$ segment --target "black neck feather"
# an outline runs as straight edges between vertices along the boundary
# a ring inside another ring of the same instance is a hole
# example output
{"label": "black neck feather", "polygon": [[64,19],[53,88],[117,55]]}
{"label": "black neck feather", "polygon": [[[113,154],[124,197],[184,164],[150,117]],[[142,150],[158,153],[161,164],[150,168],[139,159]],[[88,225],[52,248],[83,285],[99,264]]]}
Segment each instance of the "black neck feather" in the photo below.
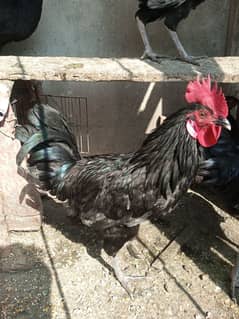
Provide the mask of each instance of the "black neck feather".
{"label": "black neck feather", "polygon": [[168,118],[162,125],[155,129],[152,133],[148,135],[140,149],[135,153],[130,162],[131,167],[133,171],[142,169],[146,171],[146,184],[150,187],[158,186],[163,196],[164,195],[175,193],[178,187],[189,187],[196,174],[199,162],[199,149],[197,141],[188,134],[186,127],[186,120],[188,115],[195,109],[188,108],[179,111]]}

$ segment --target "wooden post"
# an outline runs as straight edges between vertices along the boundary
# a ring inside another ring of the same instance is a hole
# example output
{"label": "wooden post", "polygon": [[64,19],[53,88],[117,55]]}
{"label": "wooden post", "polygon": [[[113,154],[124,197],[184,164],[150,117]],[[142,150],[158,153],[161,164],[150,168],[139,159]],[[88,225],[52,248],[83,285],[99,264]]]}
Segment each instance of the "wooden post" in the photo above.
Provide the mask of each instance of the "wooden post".
{"label": "wooden post", "polygon": [[[39,230],[41,224],[42,202],[39,194],[33,185],[29,184],[23,176],[19,175],[16,163],[16,154],[18,153],[20,146],[20,142],[14,138],[14,130],[16,119],[11,104],[5,118],[0,124],[0,146],[1,150],[0,163],[1,174],[0,185],[0,223],[1,239],[5,242],[0,242],[0,248],[4,248],[8,244],[7,231],[26,231]],[[9,100],[11,93],[11,89],[13,82],[0,81],[0,85],[5,85],[10,88],[9,93]],[[5,235],[3,238],[2,234],[3,229]],[[1,102],[1,95],[0,97],[0,104]]]}
{"label": "wooden post", "polygon": [[[239,1],[237,0],[230,0],[229,7],[228,25],[226,42],[225,45],[225,55],[228,56],[239,56]],[[224,88],[225,91],[227,95],[236,96],[234,97],[239,98],[239,84],[238,86],[239,81],[236,81],[235,84],[229,85]]]}
{"label": "wooden post", "polygon": [[239,54],[239,1],[237,0],[231,0],[230,3],[229,13],[228,22],[228,29],[226,42],[225,55],[232,56],[238,56]]}

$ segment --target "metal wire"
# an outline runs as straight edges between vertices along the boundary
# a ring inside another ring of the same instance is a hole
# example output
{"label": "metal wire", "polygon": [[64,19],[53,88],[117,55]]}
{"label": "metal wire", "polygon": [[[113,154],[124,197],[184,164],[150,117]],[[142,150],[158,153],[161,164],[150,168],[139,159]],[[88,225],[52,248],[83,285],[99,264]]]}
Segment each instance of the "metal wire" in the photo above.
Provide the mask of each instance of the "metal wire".
{"label": "metal wire", "polygon": [[[68,123],[72,130],[72,131],[76,138],[78,148],[81,153],[88,154],[90,153],[90,142],[89,131],[88,110],[87,97],[71,97],[67,96],[47,95],[40,95],[40,99],[42,103],[48,104],[56,109],[61,112],[66,119]],[[17,113],[18,118],[22,123],[24,120],[24,116],[23,107],[21,107],[22,102],[20,99],[17,103],[17,108],[18,112]]]}

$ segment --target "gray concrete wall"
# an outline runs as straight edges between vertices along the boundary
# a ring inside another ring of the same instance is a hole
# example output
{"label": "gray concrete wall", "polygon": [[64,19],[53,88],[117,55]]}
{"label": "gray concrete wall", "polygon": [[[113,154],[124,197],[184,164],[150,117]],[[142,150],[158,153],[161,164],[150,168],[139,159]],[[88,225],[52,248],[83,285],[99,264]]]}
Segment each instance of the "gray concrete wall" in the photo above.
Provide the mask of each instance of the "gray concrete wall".
{"label": "gray concrete wall", "polygon": [[[59,55],[63,56],[102,57],[139,57],[143,52],[143,48],[134,19],[137,4],[137,0],[99,0],[95,1],[83,0],[44,0],[43,14],[38,28],[30,38],[24,41],[7,45],[1,54],[34,55],[43,56],[47,55],[52,56]],[[154,125],[157,116],[163,112],[166,115],[185,104],[183,97],[185,84],[170,83],[158,84],[139,84],[122,82],[116,83],[47,83],[43,84],[45,93],[79,96],[86,96],[88,100],[89,112],[90,144],[91,152],[96,153],[129,151],[135,149],[142,140],[146,131],[150,130]],[[220,0],[220,7],[217,0],[208,0],[189,15],[189,17],[180,24],[178,31],[182,41],[190,54],[197,55],[219,56],[224,55],[225,49],[229,0]],[[149,26],[149,33],[153,48],[160,53],[165,54],[175,55],[176,51],[171,40],[161,24],[157,22]]]}

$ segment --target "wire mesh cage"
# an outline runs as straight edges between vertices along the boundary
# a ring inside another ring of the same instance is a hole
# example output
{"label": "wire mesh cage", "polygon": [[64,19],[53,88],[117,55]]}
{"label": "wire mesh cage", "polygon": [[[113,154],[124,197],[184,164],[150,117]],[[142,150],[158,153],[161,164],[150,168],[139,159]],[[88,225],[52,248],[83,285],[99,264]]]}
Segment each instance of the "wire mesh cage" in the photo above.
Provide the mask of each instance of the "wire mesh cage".
{"label": "wire mesh cage", "polygon": [[[72,131],[76,138],[78,148],[80,152],[85,154],[89,154],[90,150],[90,139],[89,135],[88,114],[88,106],[86,97],[71,97],[67,96],[47,95],[42,94],[39,96],[42,104],[48,104],[58,110],[66,119]],[[22,104],[24,103],[24,99],[19,99],[17,104],[17,108],[18,112],[17,111],[18,120],[22,122],[24,121],[24,117],[26,111]]]}
{"label": "wire mesh cage", "polygon": [[40,96],[42,102],[48,104],[56,109],[61,112],[66,119],[74,134],[75,135],[78,147],[81,153],[86,153],[87,155],[90,151],[89,127],[88,122],[88,106],[86,97],[72,97],[66,96],[44,95]]}

